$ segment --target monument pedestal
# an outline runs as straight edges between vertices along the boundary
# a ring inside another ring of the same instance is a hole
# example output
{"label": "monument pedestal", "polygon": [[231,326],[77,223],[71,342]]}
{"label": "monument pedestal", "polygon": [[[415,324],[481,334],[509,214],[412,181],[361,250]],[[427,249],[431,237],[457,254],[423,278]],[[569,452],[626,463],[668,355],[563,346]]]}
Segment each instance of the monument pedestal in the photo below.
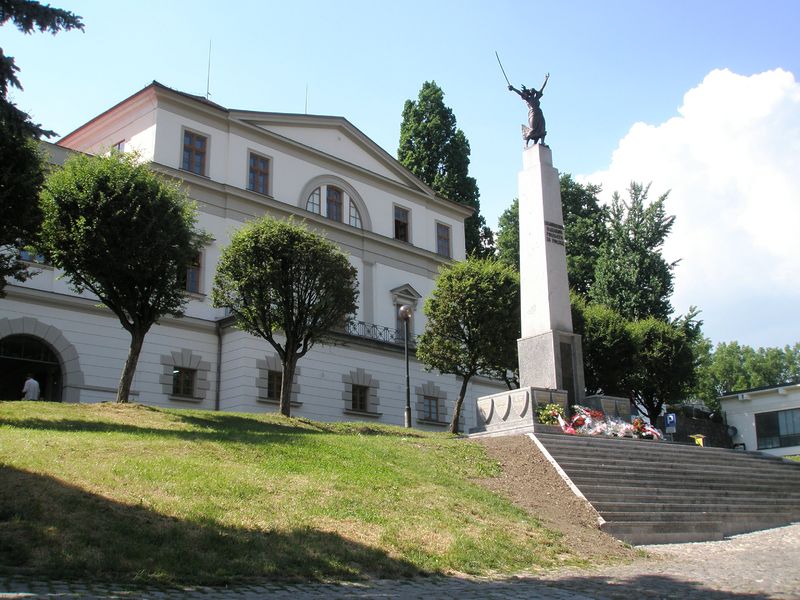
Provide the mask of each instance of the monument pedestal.
{"label": "monument pedestal", "polygon": [[520,389],[478,399],[478,432],[499,434],[534,430],[536,404],[547,398],[546,403],[557,402],[566,408],[583,400],[584,392],[583,361],[580,336],[573,332],[569,293],[559,175],[552,163],[550,147],[536,144],[523,151],[523,168],[518,177],[519,205],[521,304],[521,337],[518,341]]}

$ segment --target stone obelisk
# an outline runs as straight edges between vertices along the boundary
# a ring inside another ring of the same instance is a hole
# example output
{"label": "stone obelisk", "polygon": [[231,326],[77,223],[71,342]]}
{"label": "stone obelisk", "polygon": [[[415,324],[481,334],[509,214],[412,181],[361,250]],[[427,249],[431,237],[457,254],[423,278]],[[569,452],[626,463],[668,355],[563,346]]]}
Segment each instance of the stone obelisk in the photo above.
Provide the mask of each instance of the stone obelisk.
{"label": "stone obelisk", "polygon": [[535,144],[523,151],[523,168],[518,177],[519,206],[521,300],[521,338],[518,342],[518,355],[521,387],[566,391],[569,404],[580,403],[584,390],[583,365],[580,336],[573,333],[569,294],[559,176],[552,163],[551,149],[543,144]]}

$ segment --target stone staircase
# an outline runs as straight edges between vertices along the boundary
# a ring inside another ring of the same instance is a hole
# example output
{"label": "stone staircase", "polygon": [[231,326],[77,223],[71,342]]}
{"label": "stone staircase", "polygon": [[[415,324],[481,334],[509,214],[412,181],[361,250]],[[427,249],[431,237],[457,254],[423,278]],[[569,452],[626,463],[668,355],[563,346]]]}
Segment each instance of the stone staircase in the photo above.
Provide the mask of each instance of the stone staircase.
{"label": "stone staircase", "polygon": [[800,521],[800,463],[793,463],[761,453],[692,446],[674,443],[616,438],[572,436],[541,432],[538,425],[534,437],[604,519],[603,530],[620,539],[634,545],[718,540],[731,535],[775,527]]}

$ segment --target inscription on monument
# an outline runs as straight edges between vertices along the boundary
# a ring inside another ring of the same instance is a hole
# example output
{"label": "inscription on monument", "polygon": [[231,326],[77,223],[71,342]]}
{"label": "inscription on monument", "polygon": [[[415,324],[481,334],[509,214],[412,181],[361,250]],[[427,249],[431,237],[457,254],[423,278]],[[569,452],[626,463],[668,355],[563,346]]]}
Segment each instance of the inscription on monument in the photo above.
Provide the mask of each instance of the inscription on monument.
{"label": "inscription on monument", "polygon": [[564,238],[564,227],[561,225],[547,221],[545,221],[545,225],[546,241],[563,246],[565,245]]}

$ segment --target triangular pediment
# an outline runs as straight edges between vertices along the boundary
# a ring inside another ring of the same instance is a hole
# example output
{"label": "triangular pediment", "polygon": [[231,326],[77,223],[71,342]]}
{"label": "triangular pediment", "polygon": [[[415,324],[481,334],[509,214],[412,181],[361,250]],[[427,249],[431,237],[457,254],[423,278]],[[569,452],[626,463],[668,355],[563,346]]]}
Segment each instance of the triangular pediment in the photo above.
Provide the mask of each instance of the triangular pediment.
{"label": "triangular pediment", "polygon": [[420,293],[415,290],[411,285],[406,283],[390,290],[394,303],[408,303],[416,305],[417,301],[422,297]]}
{"label": "triangular pediment", "polygon": [[434,195],[431,189],[414,176],[389,154],[344,118],[340,117],[233,111],[231,117],[258,128],[268,133],[293,142],[313,152],[319,152],[346,162],[427,195]]}

